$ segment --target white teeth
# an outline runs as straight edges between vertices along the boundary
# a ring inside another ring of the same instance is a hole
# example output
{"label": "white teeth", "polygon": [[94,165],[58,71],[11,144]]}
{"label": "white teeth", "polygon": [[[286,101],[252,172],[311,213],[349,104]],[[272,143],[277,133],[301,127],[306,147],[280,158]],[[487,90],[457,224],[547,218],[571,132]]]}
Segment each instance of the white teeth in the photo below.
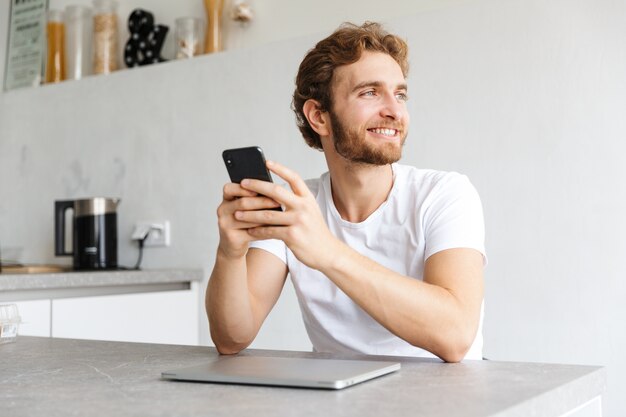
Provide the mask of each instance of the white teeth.
{"label": "white teeth", "polygon": [[397,131],[394,129],[378,128],[374,128],[376,129],[372,129],[373,132],[379,134],[381,134],[387,136],[395,136],[395,135]]}

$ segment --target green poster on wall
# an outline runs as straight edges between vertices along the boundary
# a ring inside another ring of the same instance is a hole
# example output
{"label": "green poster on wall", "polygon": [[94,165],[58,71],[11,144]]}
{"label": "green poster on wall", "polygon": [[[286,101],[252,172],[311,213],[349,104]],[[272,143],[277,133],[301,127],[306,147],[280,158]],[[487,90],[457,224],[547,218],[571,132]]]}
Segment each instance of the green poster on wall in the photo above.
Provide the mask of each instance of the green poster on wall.
{"label": "green poster on wall", "polygon": [[11,0],[11,8],[9,26],[9,34],[4,85],[4,91],[17,88],[40,85],[43,65],[45,57],[45,33],[47,0]]}

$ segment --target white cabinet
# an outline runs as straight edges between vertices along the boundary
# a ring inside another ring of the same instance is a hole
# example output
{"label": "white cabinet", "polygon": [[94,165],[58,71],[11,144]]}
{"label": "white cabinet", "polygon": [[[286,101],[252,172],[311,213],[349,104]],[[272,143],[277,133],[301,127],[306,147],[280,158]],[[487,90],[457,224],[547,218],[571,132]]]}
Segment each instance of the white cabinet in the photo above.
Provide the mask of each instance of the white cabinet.
{"label": "white cabinet", "polygon": [[199,303],[197,286],[195,282],[189,290],[171,291],[59,299],[52,300],[52,337],[137,342],[196,345],[199,341]]}
{"label": "white cabinet", "polygon": [[201,298],[199,293],[204,271],[197,269],[165,269],[148,271],[123,270],[117,271],[94,271],[40,274],[0,274],[0,303],[16,303],[22,320],[19,330],[19,335],[155,343],[198,345],[200,336]]}
{"label": "white cabinet", "polygon": [[34,301],[3,302],[0,304],[15,304],[17,305],[21,321],[18,332],[19,335],[32,336],[37,336],[50,337],[50,314],[51,304],[50,300],[32,300]]}

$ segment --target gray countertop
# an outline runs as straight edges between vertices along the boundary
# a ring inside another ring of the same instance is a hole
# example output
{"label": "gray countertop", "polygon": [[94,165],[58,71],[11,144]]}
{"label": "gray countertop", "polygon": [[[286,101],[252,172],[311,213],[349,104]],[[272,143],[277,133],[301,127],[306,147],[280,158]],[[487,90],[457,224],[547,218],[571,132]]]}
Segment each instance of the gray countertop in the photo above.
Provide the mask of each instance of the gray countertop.
{"label": "gray countertop", "polygon": [[85,415],[94,416],[256,416],[412,416],[551,416],[560,415],[602,394],[605,388],[606,373],[603,368],[588,366],[482,361],[468,361],[457,364],[446,364],[434,359],[351,356],[279,351],[247,350],[239,355],[393,359],[403,362],[399,372],[339,391],[180,382],[161,380],[161,371],[203,363],[217,354],[215,348],[26,337],[19,336],[14,343],[0,345],[0,414],[14,417],[42,415],[49,416]]}
{"label": "gray countertop", "polygon": [[186,289],[190,288],[191,283],[202,281],[204,273],[202,269],[160,269],[158,270],[127,270],[105,271],[83,271],[36,274],[0,274],[0,301],[16,301],[48,298],[50,299],[57,298],[80,297],[94,295],[121,294],[126,293]]}

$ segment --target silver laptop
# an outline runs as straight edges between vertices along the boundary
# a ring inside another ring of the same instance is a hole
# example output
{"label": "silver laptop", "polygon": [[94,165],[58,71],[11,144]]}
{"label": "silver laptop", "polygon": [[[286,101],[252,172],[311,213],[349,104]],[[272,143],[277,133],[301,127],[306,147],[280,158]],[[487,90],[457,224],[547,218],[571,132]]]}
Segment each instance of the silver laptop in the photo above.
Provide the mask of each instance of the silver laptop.
{"label": "silver laptop", "polygon": [[162,372],[162,378],[176,380],[241,384],[266,385],[331,389],[340,389],[378,377],[401,369],[400,363],[393,362],[358,360],[344,360],[309,358],[266,357],[254,356],[221,356],[208,363],[180,369]]}

